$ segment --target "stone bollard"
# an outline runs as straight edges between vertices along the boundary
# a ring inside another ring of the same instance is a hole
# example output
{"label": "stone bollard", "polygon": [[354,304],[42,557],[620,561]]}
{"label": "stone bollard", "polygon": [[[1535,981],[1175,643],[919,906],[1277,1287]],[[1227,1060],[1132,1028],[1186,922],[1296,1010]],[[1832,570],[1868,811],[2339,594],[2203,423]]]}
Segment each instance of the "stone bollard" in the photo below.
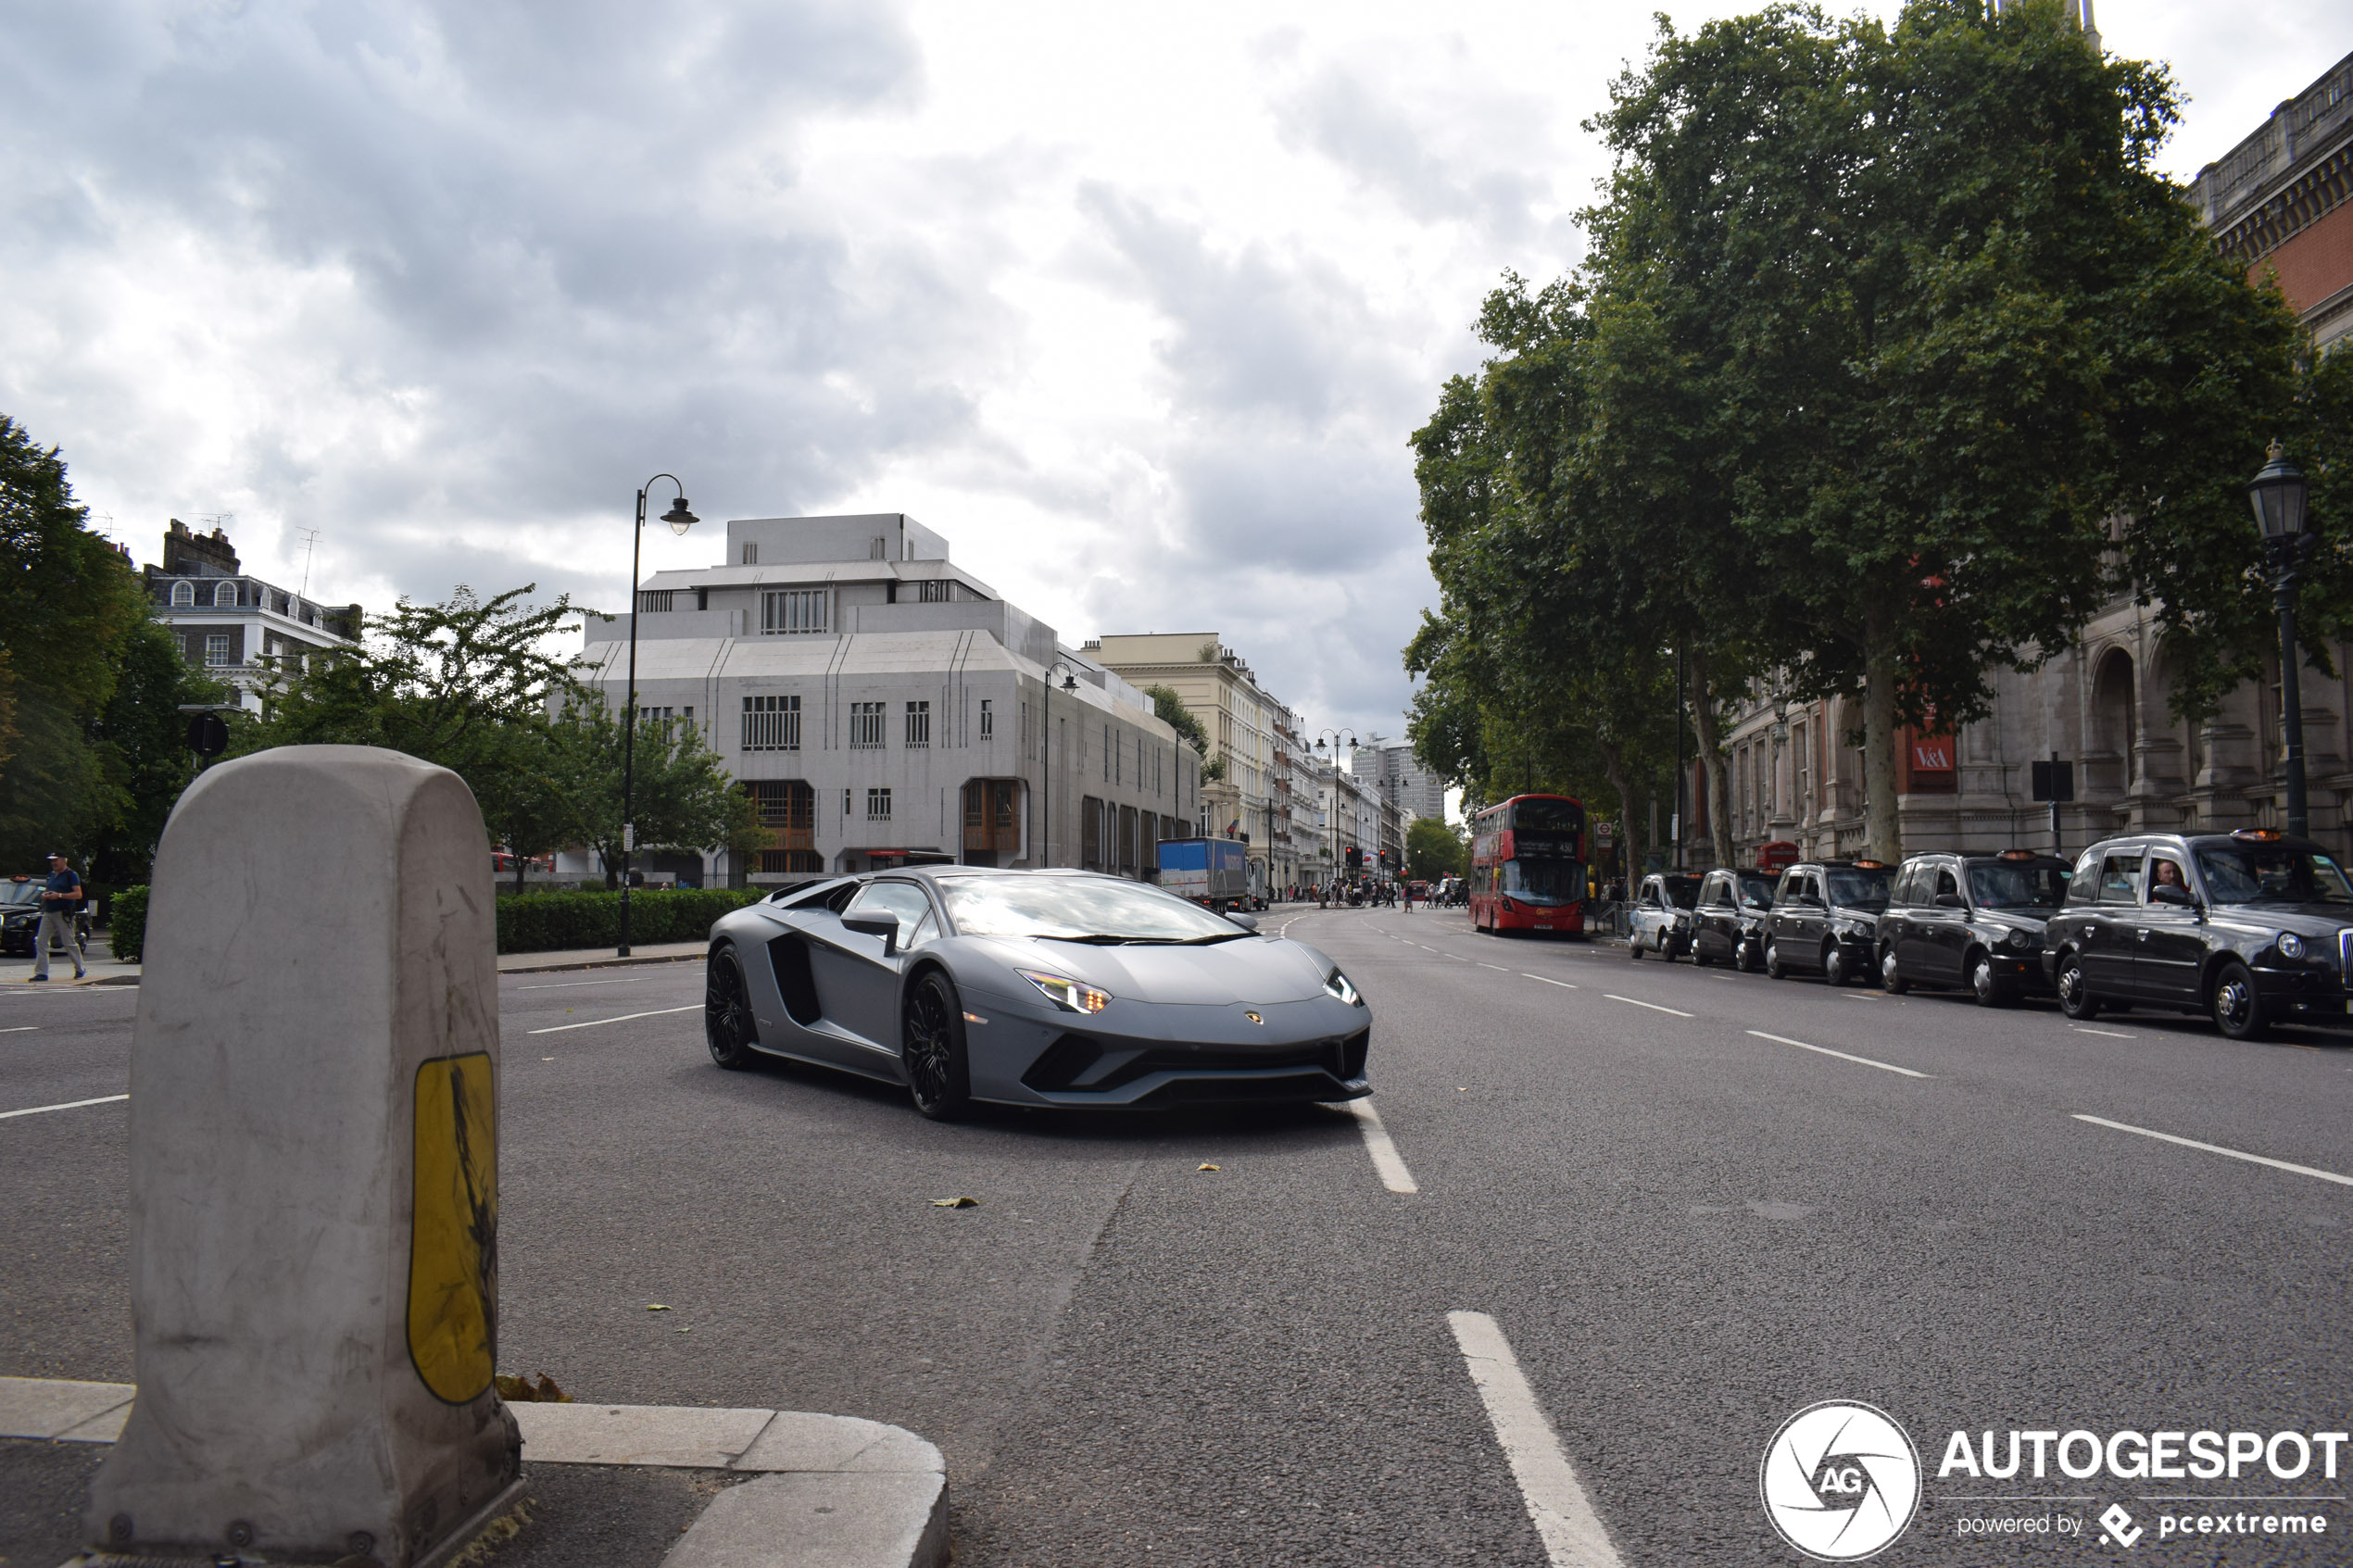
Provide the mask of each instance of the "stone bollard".
{"label": "stone bollard", "polygon": [[457,774],[396,752],[353,746],[276,748],[207,770],[174,809],[156,861],[131,1073],[132,1281],[137,1395],[126,1429],[92,1484],[86,1562],[324,1562],[421,1568],[462,1545],[519,1486],[519,1432],[492,1387],[497,1326],[497,997],[490,853],[478,807]]}

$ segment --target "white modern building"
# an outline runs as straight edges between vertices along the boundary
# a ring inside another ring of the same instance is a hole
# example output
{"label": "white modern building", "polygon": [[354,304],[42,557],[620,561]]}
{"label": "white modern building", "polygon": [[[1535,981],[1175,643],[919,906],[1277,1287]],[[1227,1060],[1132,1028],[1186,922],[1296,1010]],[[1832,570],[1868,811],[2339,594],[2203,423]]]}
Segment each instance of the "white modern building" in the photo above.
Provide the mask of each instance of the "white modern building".
{"label": "white modern building", "polygon": [[[724,852],[650,852],[648,871],[740,884],[941,860],[1003,866],[1078,866],[1141,878],[1153,871],[1158,840],[1194,834],[1200,804],[1199,763],[1140,692],[950,561],[947,541],[902,513],[730,521],[723,561],[709,568],[657,572],[642,585],[635,608],[639,721],[693,723],[760,804],[774,842],[749,864],[729,865]],[[629,619],[588,620],[582,678],[620,705],[627,679]]]}

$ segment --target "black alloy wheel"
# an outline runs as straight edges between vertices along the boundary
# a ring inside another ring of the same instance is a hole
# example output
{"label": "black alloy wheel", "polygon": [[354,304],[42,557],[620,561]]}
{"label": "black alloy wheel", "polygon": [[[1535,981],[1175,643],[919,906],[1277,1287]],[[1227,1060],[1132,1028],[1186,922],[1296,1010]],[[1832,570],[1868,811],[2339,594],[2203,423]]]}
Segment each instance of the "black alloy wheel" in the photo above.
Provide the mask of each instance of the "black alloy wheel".
{"label": "black alloy wheel", "polygon": [[1825,944],[1821,957],[1821,965],[1826,983],[1832,987],[1843,986],[1852,983],[1856,978],[1843,944],[1834,940]]}
{"label": "black alloy wheel", "polygon": [[2101,1010],[2101,1002],[2088,991],[2079,956],[2070,952],[2061,959],[2057,976],[2057,986],[2061,1010],[2070,1020],[2085,1021],[2096,1017]]}
{"label": "black alloy wheel", "polygon": [[969,1067],[961,1000],[947,976],[937,969],[925,971],[910,988],[902,1014],[902,1061],[914,1106],[923,1116],[938,1122],[959,1119],[970,1106]]}
{"label": "black alloy wheel", "polygon": [[1882,990],[1889,995],[1899,996],[1906,994],[1910,988],[1910,982],[1901,974],[1894,948],[1891,946],[1881,948],[1879,964]]}
{"label": "black alloy wheel", "polygon": [[2268,1034],[2268,1023],[2254,977],[2246,965],[2233,960],[2224,965],[2215,979],[2209,999],[2211,1015],[2220,1032],[2233,1040],[2257,1040]]}
{"label": "black alloy wheel", "polygon": [[1987,1008],[2001,1008],[2012,1005],[2016,998],[2015,989],[2009,982],[1996,973],[1988,952],[1979,948],[1970,953],[1969,966],[1970,988],[1977,1005]]}
{"label": "black alloy wheel", "polygon": [[707,966],[705,1017],[707,1044],[713,1061],[724,1070],[739,1071],[751,1066],[756,1054],[757,1026],[749,998],[747,984],[734,946],[723,945],[711,954]]}

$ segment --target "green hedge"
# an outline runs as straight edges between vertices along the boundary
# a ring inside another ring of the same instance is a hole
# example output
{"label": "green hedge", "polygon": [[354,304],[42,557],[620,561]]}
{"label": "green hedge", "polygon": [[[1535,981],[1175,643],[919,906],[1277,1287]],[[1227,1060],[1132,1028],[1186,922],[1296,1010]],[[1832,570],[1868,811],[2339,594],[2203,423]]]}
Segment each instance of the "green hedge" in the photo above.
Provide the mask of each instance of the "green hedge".
{"label": "green hedge", "polygon": [[[588,890],[499,896],[497,901],[497,950],[503,954],[612,947],[618,944],[620,893]],[[717,919],[761,898],[762,890],[635,889],[631,897],[631,938],[633,946],[702,940]]]}
{"label": "green hedge", "polygon": [[117,889],[108,899],[108,939],[113,957],[121,961],[139,961],[142,955],[149,889],[145,884]]}

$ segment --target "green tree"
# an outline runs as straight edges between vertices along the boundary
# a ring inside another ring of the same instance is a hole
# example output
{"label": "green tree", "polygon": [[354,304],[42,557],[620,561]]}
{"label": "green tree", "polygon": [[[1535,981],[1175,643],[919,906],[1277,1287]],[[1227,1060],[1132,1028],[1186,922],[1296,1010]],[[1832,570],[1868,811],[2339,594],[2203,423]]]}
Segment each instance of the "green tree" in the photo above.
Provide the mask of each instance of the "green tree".
{"label": "green tree", "polygon": [[1436,818],[1416,818],[1408,826],[1406,847],[1407,875],[1413,879],[1434,881],[1446,876],[1463,874],[1468,866],[1468,849],[1460,834],[1450,824]]}
{"label": "green tree", "polygon": [[1202,761],[1200,778],[1202,783],[1212,783],[1226,777],[1224,758],[1209,758],[1210,741],[1205,728],[1175,690],[1164,684],[1153,684],[1143,688],[1143,693],[1153,700],[1156,716],[1176,730],[1180,739],[1192,746]]}
{"label": "green tree", "polygon": [[[635,737],[634,804],[636,852],[656,848],[728,848],[740,856],[769,843],[755,804],[729,775],[723,760],[690,722],[640,724]],[[572,825],[560,842],[587,844],[602,856],[608,887],[618,887],[622,847],[624,728],[609,707],[592,696],[574,702],[550,729],[553,791]]]}
{"label": "green tree", "polygon": [[96,840],[91,860],[92,880],[118,886],[144,883],[150,875],[154,853],[173,807],[195,773],[197,759],[186,746],[187,716],[181,705],[233,701],[234,689],[190,664],[164,624],[147,618],[119,643],[115,659],[117,682],[114,692],[87,730],[107,783],[118,792],[118,809]]}

